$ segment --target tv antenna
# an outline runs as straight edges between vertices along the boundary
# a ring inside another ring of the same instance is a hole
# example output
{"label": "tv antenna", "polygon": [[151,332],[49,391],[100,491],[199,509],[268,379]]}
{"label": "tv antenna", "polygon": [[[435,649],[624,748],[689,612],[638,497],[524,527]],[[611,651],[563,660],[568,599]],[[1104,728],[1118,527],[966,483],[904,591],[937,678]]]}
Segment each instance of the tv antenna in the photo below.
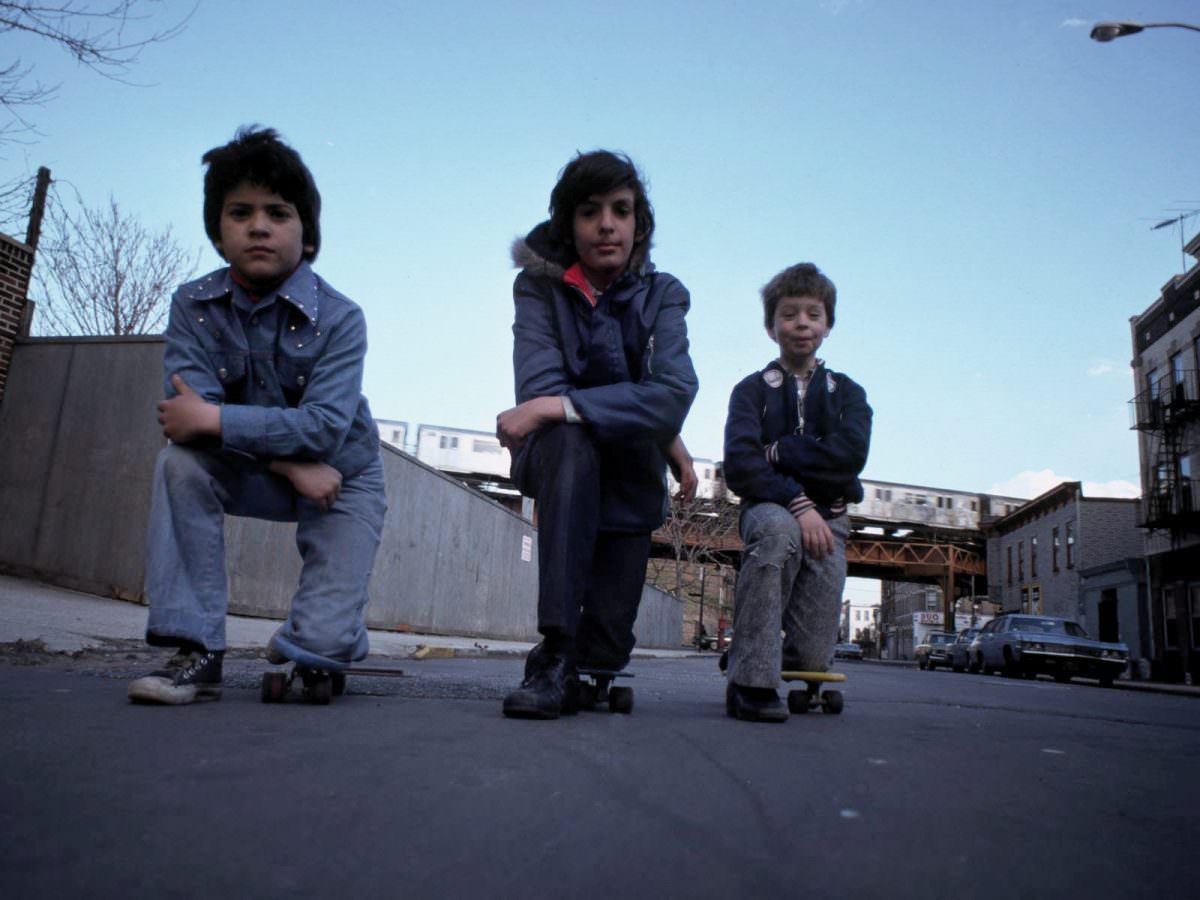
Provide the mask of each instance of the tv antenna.
{"label": "tv antenna", "polygon": [[1200,214],[1200,208],[1190,210],[1179,210],[1180,214],[1159,222],[1151,227],[1151,230],[1160,230],[1171,226],[1178,225],[1183,272],[1187,272],[1188,268],[1185,249],[1186,243],[1184,237],[1184,221]]}

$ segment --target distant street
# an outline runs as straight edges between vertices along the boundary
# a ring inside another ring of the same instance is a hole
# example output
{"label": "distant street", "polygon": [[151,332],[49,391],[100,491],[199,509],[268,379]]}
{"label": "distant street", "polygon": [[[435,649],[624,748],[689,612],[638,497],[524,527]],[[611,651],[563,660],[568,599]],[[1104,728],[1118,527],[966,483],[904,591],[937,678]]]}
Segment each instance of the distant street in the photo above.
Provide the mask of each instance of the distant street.
{"label": "distant street", "polygon": [[146,669],[146,657],[134,655],[29,665],[0,664],[0,880],[5,898],[330,897],[796,897],[1119,898],[1178,895],[1199,877],[1194,800],[1200,793],[1200,699],[848,662],[845,714],[794,716],[781,726],[727,720],[715,657],[634,661],[635,710],[629,717],[599,711],[548,723],[505,720],[498,701],[520,676],[518,658],[406,661],[406,679],[350,678],[348,695],[325,707],[260,704],[256,679],[266,664],[246,658],[230,659],[223,701],[179,709],[135,707],[125,701],[125,678]]}

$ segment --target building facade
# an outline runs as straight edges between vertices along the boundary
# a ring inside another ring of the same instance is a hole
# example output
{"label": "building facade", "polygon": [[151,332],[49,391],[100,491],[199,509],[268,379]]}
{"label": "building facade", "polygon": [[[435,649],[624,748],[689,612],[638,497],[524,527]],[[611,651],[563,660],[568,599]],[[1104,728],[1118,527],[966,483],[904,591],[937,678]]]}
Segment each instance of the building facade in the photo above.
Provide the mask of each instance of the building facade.
{"label": "building facade", "polygon": [[[1149,625],[1153,677],[1176,681],[1200,679],[1200,262],[1164,285],[1160,296],[1147,310],[1131,319],[1135,395],[1131,403],[1131,426],[1138,431],[1142,499],[1138,524],[1145,530],[1144,547],[1149,585]],[[1184,248],[1193,259],[1200,260],[1200,235],[1195,236]]]}
{"label": "building facade", "polygon": [[[1085,497],[1080,482],[1063,482],[987,528],[988,579],[990,598],[1002,612],[1018,612],[1064,617],[1079,622],[1094,638],[1102,634],[1099,608],[1090,608],[1085,601],[1081,572],[1140,557],[1142,538],[1137,526],[1139,500]],[[1135,599],[1114,610],[1105,609],[1104,636],[1129,644],[1131,656],[1138,657],[1146,653]]]}

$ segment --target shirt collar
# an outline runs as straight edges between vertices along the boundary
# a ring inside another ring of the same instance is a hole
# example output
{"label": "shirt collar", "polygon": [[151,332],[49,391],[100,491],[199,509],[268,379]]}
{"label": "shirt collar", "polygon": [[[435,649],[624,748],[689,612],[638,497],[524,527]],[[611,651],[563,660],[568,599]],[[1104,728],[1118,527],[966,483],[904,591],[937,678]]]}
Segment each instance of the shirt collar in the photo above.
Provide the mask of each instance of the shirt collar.
{"label": "shirt collar", "polygon": [[[315,326],[319,315],[319,300],[318,279],[308,262],[303,262],[273,294],[274,298],[287,303],[296,308]],[[190,299],[198,301],[209,301],[231,297],[236,286],[228,266],[185,286],[184,293]]]}

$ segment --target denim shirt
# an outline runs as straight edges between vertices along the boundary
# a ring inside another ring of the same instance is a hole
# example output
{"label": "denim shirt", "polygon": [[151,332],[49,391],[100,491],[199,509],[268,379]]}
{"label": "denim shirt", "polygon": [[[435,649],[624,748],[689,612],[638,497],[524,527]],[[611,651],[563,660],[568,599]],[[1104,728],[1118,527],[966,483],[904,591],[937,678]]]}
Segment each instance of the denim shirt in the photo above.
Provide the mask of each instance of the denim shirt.
{"label": "denim shirt", "polygon": [[228,266],[181,286],[173,296],[167,329],[164,362],[165,396],[177,394],[169,379],[176,373],[204,399],[221,405],[222,446],[265,460],[284,459],[325,462],[351,478],[379,456],[379,437],[366,400],[361,391],[367,342],[365,318],[360,308],[317,276],[305,262],[276,290],[254,303],[233,280]]}

